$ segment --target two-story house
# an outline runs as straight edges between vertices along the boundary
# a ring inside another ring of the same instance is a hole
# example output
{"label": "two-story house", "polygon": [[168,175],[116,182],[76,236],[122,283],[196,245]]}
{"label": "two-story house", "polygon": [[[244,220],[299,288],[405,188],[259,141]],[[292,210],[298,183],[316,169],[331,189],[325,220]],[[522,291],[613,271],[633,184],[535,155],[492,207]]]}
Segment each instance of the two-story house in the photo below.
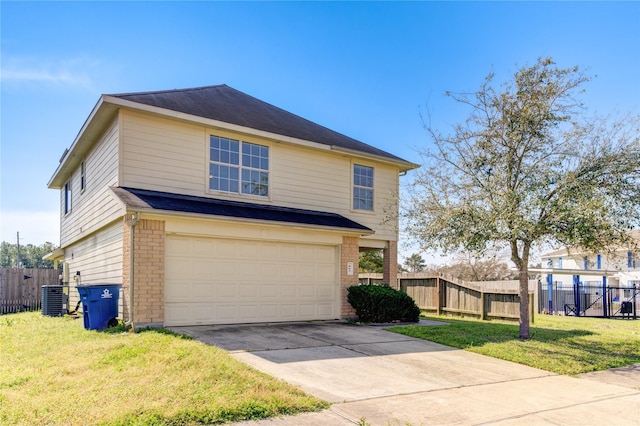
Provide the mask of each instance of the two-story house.
{"label": "two-story house", "polygon": [[[576,276],[583,285],[600,286],[604,284],[614,287],[629,288],[635,286],[640,288],[640,253],[632,246],[627,247],[619,247],[606,253],[590,253],[577,247],[560,249],[542,255],[542,271],[547,272],[547,282],[551,281],[562,287],[571,287]],[[629,232],[632,239],[640,245],[640,229]]]}
{"label": "two-story house", "polygon": [[60,247],[53,256],[64,263],[63,281],[73,287],[78,284],[107,283],[122,284],[120,316],[134,327],[334,319],[354,315],[346,299],[346,288],[357,283],[359,250],[384,249],[386,283],[396,285],[398,232],[397,227],[399,177],[418,165],[331,130],[224,85],[197,88],[101,96],[51,178],[48,188],[60,190],[61,229]]}

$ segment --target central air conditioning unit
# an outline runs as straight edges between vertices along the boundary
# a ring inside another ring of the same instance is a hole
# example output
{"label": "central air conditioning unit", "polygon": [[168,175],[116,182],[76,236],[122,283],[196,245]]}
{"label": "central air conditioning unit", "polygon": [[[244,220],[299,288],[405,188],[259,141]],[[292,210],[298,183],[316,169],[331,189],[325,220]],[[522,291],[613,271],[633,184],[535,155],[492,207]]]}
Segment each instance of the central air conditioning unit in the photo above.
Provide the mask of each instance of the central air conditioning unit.
{"label": "central air conditioning unit", "polygon": [[41,299],[42,303],[42,314],[48,316],[61,316],[67,313],[68,309],[69,288],[68,286],[54,285],[46,285],[42,287],[42,295]]}

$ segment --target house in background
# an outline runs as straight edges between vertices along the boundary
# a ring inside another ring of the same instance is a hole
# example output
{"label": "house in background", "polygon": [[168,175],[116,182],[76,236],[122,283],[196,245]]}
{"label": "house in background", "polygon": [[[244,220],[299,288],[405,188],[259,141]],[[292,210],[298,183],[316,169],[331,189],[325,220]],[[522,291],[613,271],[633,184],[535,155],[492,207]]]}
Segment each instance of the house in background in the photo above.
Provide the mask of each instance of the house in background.
{"label": "house in background", "polygon": [[[590,253],[577,248],[565,248],[551,252],[542,255],[542,270],[547,273],[547,282],[552,281],[563,287],[571,287],[574,281],[574,277],[578,276],[581,283],[585,285],[596,286],[604,284],[614,287],[630,288],[634,285],[640,289],[640,253],[636,247],[619,247],[615,251],[607,253]],[[633,230],[630,235],[640,245],[640,230]]]}
{"label": "house in background", "polygon": [[122,285],[121,317],[135,327],[335,319],[355,314],[346,300],[346,288],[358,283],[358,260],[360,250],[383,249],[385,282],[396,285],[398,232],[396,219],[389,220],[398,210],[399,177],[418,165],[326,128],[224,85],[198,88],[101,96],[47,185],[60,191],[61,230],[60,247],[53,255],[64,264],[63,282],[70,284],[114,283]]}
{"label": "house in background", "polygon": [[[590,253],[578,248],[563,249],[544,254],[542,258],[542,268],[536,270],[546,275],[546,283],[541,290],[541,308],[550,313],[563,313],[567,315],[602,316],[606,317],[633,314],[635,319],[640,299],[640,256],[637,247],[629,247],[621,247],[606,253]],[[640,231],[631,231],[631,238],[640,244]]]}

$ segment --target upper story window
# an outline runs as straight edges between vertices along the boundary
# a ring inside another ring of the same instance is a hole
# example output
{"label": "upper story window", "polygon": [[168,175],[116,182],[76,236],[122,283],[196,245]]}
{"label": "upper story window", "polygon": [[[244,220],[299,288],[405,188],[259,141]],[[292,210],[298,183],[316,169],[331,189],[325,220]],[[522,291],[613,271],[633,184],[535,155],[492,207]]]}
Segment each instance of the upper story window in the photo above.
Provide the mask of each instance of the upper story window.
{"label": "upper story window", "polygon": [[64,213],[66,214],[70,212],[71,210],[71,200],[72,196],[71,189],[71,181],[68,181],[64,186],[63,193],[64,191],[63,197],[64,195]]}
{"label": "upper story window", "polygon": [[599,269],[597,270],[602,269],[602,258],[601,254],[598,254],[596,257],[596,268]]}
{"label": "upper story window", "polygon": [[353,170],[353,208],[357,210],[364,210],[373,211],[374,181],[374,169],[371,167],[355,164]]}
{"label": "upper story window", "polygon": [[80,167],[80,186],[81,191],[84,191],[86,187],[86,166],[85,161],[82,161]]}
{"label": "upper story window", "polygon": [[633,252],[629,251],[627,253],[627,267],[630,268],[635,268],[635,260],[633,254]]}
{"label": "upper story window", "polygon": [[584,267],[585,270],[588,270],[589,268],[589,260],[587,256],[586,255],[583,259]]}
{"label": "upper story window", "polygon": [[263,196],[268,196],[269,180],[269,147],[232,139],[210,135],[210,144],[209,189],[218,191]]}
{"label": "upper story window", "polygon": [[558,269],[562,269],[563,267],[563,261],[562,257],[559,257],[558,260]]}

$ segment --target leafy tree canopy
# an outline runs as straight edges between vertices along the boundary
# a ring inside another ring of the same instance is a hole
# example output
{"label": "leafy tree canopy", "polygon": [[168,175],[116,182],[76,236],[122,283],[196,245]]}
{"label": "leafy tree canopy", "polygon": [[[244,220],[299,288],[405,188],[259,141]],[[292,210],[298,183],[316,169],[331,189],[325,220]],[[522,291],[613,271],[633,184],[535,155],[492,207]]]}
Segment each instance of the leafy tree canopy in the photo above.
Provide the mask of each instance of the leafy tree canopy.
{"label": "leafy tree canopy", "polygon": [[420,254],[414,253],[405,260],[404,265],[408,270],[410,272],[423,272],[427,264]]}
{"label": "leafy tree canopy", "polygon": [[382,250],[368,250],[360,253],[359,262],[359,271],[366,273],[383,273],[383,255]]}
{"label": "leafy tree canopy", "polygon": [[408,233],[425,249],[439,248],[447,253],[463,250],[481,255],[488,250],[509,249],[511,260],[519,271],[520,289],[520,339],[529,339],[529,325],[527,284],[529,256],[533,246],[546,243],[579,247],[596,252],[618,244],[629,244],[628,230],[640,225],[640,118],[632,115],[617,121],[588,115],[578,97],[588,79],[577,67],[561,69],[549,57],[517,70],[511,79],[496,88],[490,73],[476,93],[446,93],[456,102],[468,107],[469,115],[465,121],[454,126],[448,134],[430,126],[427,116],[424,126],[434,145],[422,152],[425,164],[418,172],[411,192],[403,209]]}
{"label": "leafy tree canopy", "polygon": [[18,265],[18,258],[17,254],[18,250],[17,244],[13,244],[3,241],[0,246],[0,267],[5,268],[23,267],[29,269],[52,269],[54,265],[53,261],[45,260],[42,259],[45,255],[52,252],[57,246],[50,242],[37,246],[32,244],[20,245],[20,261],[21,265]]}

